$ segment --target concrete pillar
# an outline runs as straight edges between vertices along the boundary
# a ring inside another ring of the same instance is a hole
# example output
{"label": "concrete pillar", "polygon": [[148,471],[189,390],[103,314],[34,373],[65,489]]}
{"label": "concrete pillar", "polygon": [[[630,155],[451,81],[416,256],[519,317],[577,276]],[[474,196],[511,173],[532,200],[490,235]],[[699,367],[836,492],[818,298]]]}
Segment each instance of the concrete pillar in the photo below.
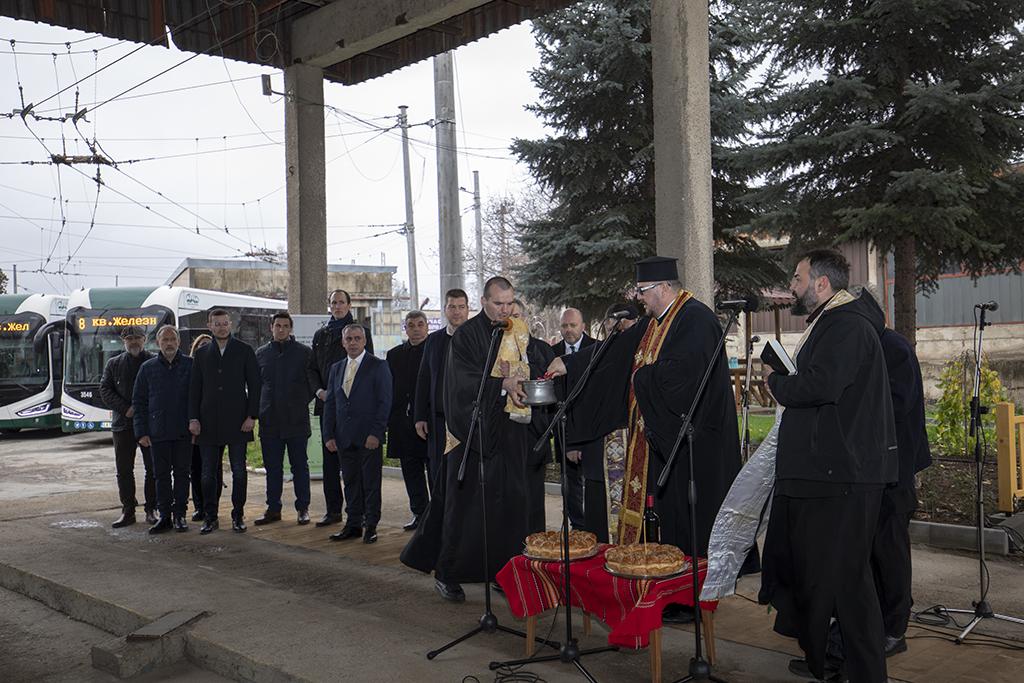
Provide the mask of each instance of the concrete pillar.
{"label": "concrete pillar", "polygon": [[324,98],[322,69],[301,64],[295,64],[284,69],[285,91],[288,95],[285,106],[286,188],[288,285],[289,312],[299,314],[321,314],[325,312],[327,292],[325,147],[323,102]]}
{"label": "concrete pillar", "polygon": [[714,293],[711,177],[708,6],[707,0],[652,0],[652,37],[655,173],[655,220],[658,255],[679,258],[679,272],[682,285],[704,303],[712,306]]}
{"label": "concrete pillar", "polygon": [[461,213],[459,207],[459,193],[452,56],[449,51],[434,57],[435,103],[435,125],[438,192],[440,277],[440,295],[443,306],[444,292],[452,288],[464,289]]}

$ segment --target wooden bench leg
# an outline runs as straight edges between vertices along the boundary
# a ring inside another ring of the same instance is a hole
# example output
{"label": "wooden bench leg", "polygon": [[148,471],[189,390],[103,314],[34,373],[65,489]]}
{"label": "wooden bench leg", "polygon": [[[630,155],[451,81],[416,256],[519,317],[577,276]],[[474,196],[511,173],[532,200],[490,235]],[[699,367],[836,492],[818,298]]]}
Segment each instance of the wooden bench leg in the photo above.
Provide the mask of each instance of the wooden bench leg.
{"label": "wooden bench leg", "polygon": [[583,616],[583,633],[586,637],[591,635],[591,621],[590,616],[586,611],[582,612]]}
{"label": "wooden bench leg", "polygon": [[527,658],[532,657],[535,651],[535,642],[537,622],[537,615],[526,616],[526,635],[525,652]]}
{"label": "wooden bench leg", "polygon": [[661,683],[662,677],[662,661],[661,657],[662,643],[662,629],[660,628],[651,631],[649,635],[649,643],[648,648],[650,652],[651,679],[652,683]]}
{"label": "wooden bench leg", "polygon": [[716,663],[716,654],[714,628],[714,612],[702,609],[702,620],[705,650],[706,648],[708,662],[713,665]]}

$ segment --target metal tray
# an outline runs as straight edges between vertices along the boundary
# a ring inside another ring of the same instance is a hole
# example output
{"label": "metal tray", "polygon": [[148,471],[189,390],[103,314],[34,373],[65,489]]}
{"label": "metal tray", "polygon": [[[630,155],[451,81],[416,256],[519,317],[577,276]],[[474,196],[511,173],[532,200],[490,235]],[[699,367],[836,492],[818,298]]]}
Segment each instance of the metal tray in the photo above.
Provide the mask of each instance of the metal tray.
{"label": "metal tray", "polygon": [[621,578],[635,580],[665,580],[679,577],[691,570],[690,562],[686,562],[683,567],[679,570],[670,574],[657,576],[643,575],[636,575],[621,573],[610,569],[606,562],[604,566],[605,571],[614,576]]}

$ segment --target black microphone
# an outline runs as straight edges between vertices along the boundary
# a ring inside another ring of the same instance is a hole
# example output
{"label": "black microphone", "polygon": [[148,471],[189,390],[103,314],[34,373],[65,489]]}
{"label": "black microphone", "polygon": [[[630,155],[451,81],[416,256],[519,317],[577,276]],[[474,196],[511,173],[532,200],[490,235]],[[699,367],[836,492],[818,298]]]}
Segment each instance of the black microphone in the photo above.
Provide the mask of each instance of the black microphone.
{"label": "black microphone", "polygon": [[633,310],[624,309],[622,310],[618,310],[608,315],[608,319],[621,320],[626,319],[633,320],[637,319],[637,312]]}
{"label": "black microphone", "polygon": [[506,319],[504,320],[497,320],[491,321],[492,328],[496,330],[507,330],[511,328],[512,324],[510,319]]}
{"label": "black microphone", "polygon": [[760,301],[758,297],[754,296],[750,296],[743,299],[722,301],[716,304],[716,309],[720,311],[726,310],[730,310],[750,312],[754,312],[759,309]]}
{"label": "black microphone", "polygon": [[994,311],[998,310],[998,303],[993,300],[987,302],[976,304],[974,308],[980,309],[984,311]]}

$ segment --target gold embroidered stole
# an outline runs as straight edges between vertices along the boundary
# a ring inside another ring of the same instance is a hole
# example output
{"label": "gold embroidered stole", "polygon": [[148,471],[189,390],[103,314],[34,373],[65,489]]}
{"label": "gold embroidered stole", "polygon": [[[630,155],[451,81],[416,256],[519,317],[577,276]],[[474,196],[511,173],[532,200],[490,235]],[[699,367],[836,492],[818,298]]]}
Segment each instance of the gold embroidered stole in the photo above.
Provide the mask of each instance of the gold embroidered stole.
{"label": "gold embroidered stole", "polygon": [[[631,378],[629,392],[628,447],[622,501],[619,513],[619,526],[618,543],[623,544],[636,543],[639,539],[645,502],[649,452],[643,418],[640,413]],[[655,363],[673,321],[684,305],[693,296],[689,291],[681,290],[661,323],[653,316],[634,357],[631,376],[640,368]]]}

